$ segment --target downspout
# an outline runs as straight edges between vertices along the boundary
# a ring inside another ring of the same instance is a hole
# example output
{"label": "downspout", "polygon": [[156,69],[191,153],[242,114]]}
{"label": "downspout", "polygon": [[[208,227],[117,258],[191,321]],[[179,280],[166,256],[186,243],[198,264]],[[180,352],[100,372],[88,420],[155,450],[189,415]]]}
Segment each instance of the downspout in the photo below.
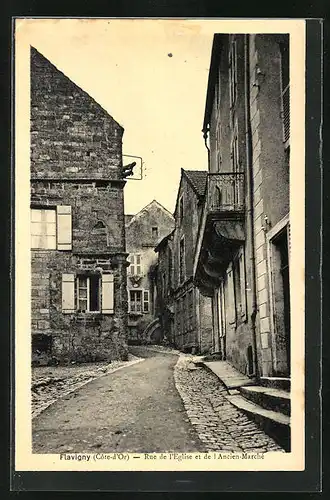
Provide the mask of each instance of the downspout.
{"label": "downspout", "polygon": [[249,252],[251,263],[251,281],[252,303],[251,323],[255,373],[255,377],[259,380],[259,371],[257,345],[256,327],[257,305],[256,272],[255,263],[256,265],[255,253],[254,230],[253,188],[253,169],[252,146],[251,120],[250,117],[250,75],[249,52],[249,35],[245,34],[244,37],[244,54],[245,76],[244,80],[245,92],[245,125],[247,169],[246,174],[247,202],[247,239],[249,243]]}
{"label": "downspout", "polygon": [[207,149],[208,159],[208,171],[210,171],[210,149],[208,145],[207,144],[208,134],[209,130],[210,129],[206,128],[201,132],[203,132],[203,136],[206,149]]}

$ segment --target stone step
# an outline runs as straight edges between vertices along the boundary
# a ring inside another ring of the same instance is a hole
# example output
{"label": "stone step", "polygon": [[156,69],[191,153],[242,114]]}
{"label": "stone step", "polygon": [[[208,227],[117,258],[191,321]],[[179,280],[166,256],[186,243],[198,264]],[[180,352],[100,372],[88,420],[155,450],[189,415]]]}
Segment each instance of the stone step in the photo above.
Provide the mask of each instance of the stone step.
{"label": "stone step", "polygon": [[268,387],[280,389],[288,391],[290,391],[291,386],[290,382],[290,378],[280,377],[261,377],[260,380],[260,384],[266,387]]}
{"label": "stone step", "polygon": [[270,410],[290,416],[291,403],[290,394],[289,392],[283,390],[270,387],[258,386],[250,386],[248,387],[244,386],[239,389],[242,396],[265,409]]}
{"label": "stone step", "polygon": [[227,400],[243,412],[250,418],[258,424],[260,428],[275,440],[286,451],[290,451],[291,432],[290,425],[290,417],[281,413],[274,411],[265,409],[248,400],[241,395],[228,395]]}

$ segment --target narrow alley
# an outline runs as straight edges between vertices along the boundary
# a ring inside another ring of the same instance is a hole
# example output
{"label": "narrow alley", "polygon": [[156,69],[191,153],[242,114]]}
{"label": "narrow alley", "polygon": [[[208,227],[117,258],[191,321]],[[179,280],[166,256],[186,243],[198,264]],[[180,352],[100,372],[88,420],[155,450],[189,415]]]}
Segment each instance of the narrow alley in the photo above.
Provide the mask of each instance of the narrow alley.
{"label": "narrow alley", "polygon": [[33,453],[100,452],[137,452],[204,451],[212,450],[253,452],[283,451],[275,442],[226,399],[226,389],[214,375],[203,368],[197,367],[193,364],[191,355],[178,355],[176,351],[161,352],[155,347],[131,347],[130,351],[135,355],[143,357],[144,361],[98,378],[58,400],[33,420]]}

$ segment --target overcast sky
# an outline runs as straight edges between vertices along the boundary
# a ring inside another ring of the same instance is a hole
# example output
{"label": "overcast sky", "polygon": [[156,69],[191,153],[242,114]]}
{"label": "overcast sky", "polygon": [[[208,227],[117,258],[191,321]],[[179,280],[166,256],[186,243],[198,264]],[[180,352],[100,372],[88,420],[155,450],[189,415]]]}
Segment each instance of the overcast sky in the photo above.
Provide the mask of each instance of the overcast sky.
{"label": "overcast sky", "polygon": [[[202,127],[213,34],[219,26],[219,21],[183,20],[118,20],[109,19],[95,20],[77,19],[45,20],[36,19],[32,20],[20,20],[17,29],[24,37],[25,42],[35,47],[59,69],[90,95],[124,127],[123,154],[142,156],[144,164],[143,181],[128,180],[125,189],[125,213],[136,213],[153,199],[157,200],[173,213],[181,169],[207,169],[207,156],[201,131]],[[125,164],[133,160],[124,158]]]}

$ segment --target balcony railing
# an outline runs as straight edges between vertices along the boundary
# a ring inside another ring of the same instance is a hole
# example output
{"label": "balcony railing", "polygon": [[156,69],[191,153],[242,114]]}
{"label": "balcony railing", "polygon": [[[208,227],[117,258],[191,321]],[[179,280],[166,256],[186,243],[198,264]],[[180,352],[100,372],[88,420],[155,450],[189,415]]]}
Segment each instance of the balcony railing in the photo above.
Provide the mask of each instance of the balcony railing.
{"label": "balcony railing", "polygon": [[207,208],[209,212],[230,211],[239,212],[244,209],[244,173],[240,172],[224,172],[220,173],[208,173],[207,190]]}

